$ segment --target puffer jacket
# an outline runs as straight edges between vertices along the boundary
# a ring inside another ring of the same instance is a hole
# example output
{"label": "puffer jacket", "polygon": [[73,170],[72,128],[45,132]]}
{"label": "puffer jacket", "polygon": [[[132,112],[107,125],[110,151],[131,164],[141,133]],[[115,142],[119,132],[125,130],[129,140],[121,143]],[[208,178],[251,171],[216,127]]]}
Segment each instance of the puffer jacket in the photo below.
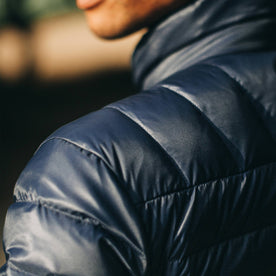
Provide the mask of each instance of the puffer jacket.
{"label": "puffer jacket", "polygon": [[133,58],[134,79],[142,92],[113,104],[62,127],[50,136],[38,149],[20,177],[14,191],[15,202],[9,209],[5,225],[4,239],[7,262],[0,275],[76,275],[80,276],[127,275],[175,276],[196,275],[276,275],[276,52],[276,0],[197,0],[167,18],[151,30],[138,45]]}

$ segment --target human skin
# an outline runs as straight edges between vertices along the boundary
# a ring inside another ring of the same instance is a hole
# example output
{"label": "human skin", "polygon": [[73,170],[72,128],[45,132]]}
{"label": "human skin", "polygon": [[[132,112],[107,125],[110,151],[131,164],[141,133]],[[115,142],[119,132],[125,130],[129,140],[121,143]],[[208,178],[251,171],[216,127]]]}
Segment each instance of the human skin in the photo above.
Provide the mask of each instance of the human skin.
{"label": "human skin", "polygon": [[94,33],[100,37],[110,39],[124,36],[142,28],[147,27],[159,20],[167,14],[186,4],[188,0],[76,0],[77,6],[81,9],[85,10],[87,21],[90,28]]}

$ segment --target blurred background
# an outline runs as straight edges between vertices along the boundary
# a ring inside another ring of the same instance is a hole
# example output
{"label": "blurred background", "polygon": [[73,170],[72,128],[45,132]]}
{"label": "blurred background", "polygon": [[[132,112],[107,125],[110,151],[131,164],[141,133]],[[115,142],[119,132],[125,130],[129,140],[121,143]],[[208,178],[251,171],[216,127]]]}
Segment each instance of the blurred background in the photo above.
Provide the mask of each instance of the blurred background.
{"label": "blurred background", "polygon": [[[131,55],[135,46],[143,34],[143,31],[123,39],[114,41],[104,41],[97,38],[91,33],[86,25],[83,14],[76,9],[74,0],[0,0],[0,113],[0,181],[1,185],[0,202],[0,232],[1,238],[5,215],[8,207],[12,200],[12,193],[14,185],[20,173],[38,146],[49,134],[62,125],[112,102],[135,93],[135,89],[131,84],[130,63]],[[5,261],[1,242],[0,244],[0,266]]]}

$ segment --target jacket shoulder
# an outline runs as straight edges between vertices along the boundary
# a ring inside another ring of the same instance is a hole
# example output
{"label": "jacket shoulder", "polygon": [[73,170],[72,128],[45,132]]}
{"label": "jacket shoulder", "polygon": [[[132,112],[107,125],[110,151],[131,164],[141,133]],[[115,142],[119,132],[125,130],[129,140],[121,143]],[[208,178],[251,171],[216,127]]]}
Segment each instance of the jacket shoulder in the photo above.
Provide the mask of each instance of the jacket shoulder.
{"label": "jacket shoulder", "polygon": [[[248,170],[275,161],[275,142],[272,134],[273,128],[267,126],[266,114],[263,115],[264,119],[260,120],[261,115],[258,109],[258,100],[254,103],[252,99],[253,88],[244,88],[245,81],[237,81],[238,76],[246,75],[238,72],[234,78],[226,68],[230,68],[229,60],[232,60],[232,68],[240,68],[233,62],[239,58],[222,60],[197,65],[179,72],[149,90],[112,104],[99,111],[90,114],[62,128],[49,137],[47,141],[59,139],[71,143],[103,160],[116,174],[122,181],[127,189],[137,197],[135,202],[144,201],[171,190],[184,188]],[[152,171],[165,178],[165,175],[175,175],[173,187],[152,187],[141,183],[156,183]],[[162,174],[165,167],[169,169]],[[143,172],[143,178],[139,172]]]}
{"label": "jacket shoulder", "polygon": [[[42,144],[19,177],[14,193],[15,203],[10,207],[7,217],[5,236],[6,254],[11,256],[5,268],[8,274],[13,276],[16,271],[23,274],[38,275],[49,273],[67,275],[125,275],[143,275],[146,268],[142,226],[134,203],[136,199],[132,193],[124,188],[123,181],[111,165],[110,159],[104,138],[100,138],[95,141],[91,134],[101,130],[96,125],[100,116],[106,116],[96,113],[65,126],[59,130]],[[93,145],[97,141],[99,145],[99,153]],[[116,148],[115,139],[113,146]]]}

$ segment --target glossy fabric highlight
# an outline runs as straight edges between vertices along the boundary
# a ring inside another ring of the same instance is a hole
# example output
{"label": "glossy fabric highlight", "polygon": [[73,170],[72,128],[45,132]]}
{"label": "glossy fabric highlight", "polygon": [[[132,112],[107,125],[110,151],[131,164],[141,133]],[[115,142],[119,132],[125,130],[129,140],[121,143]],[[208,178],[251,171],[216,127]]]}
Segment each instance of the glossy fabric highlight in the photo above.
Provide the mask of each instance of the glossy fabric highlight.
{"label": "glossy fabric highlight", "polygon": [[274,36],[276,1],[253,0],[233,1],[198,0],[166,19],[148,33],[140,43],[134,55],[134,77],[139,86],[143,88],[139,93],[81,118],[59,129],[43,142],[19,178],[14,192],[15,202],[9,209],[5,226],[4,241],[8,262],[1,270],[0,276],[35,275],[66,275],[91,276],[114,275],[183,276],[276,275],[276,127],[276,75],[275,71],[276,45]]}

